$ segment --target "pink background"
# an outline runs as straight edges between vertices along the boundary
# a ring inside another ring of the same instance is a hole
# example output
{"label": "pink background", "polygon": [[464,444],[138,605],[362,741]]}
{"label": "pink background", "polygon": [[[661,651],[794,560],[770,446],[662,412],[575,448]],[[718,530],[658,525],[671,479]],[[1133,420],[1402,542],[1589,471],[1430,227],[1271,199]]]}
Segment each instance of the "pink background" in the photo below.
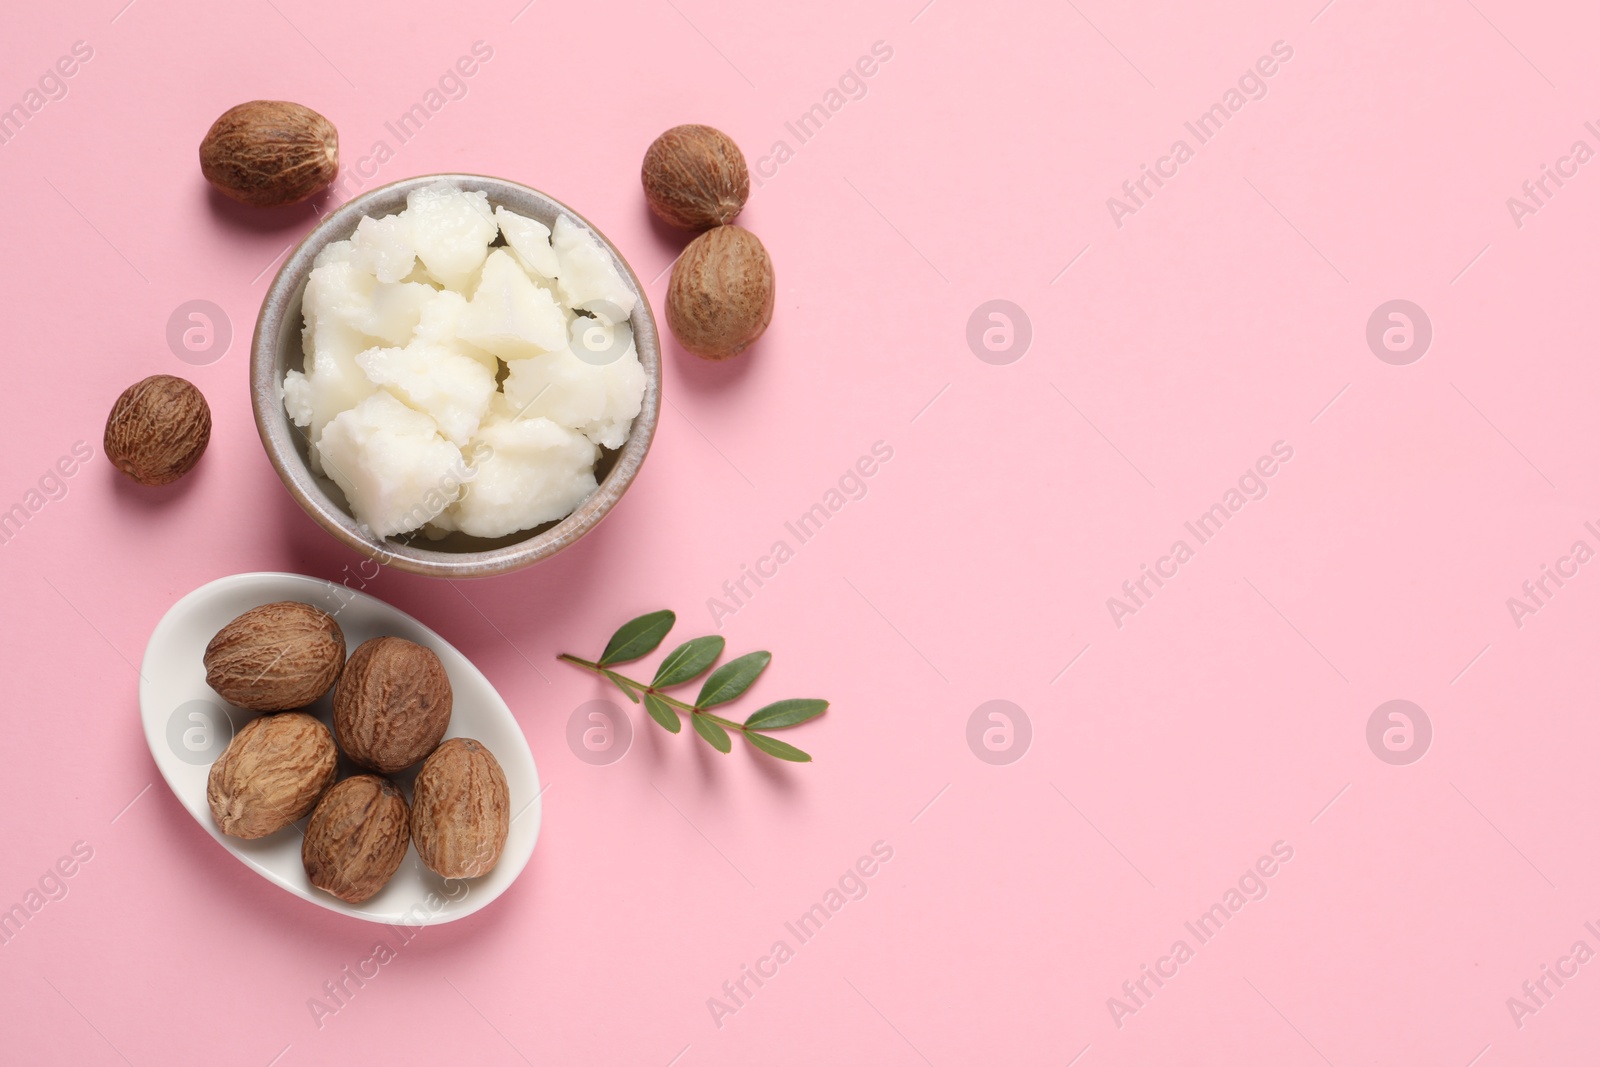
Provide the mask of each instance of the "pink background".
{"label": "pink background", "polygon": [[[15,101],[80,40],[94,55],[1,151],[10,381],[1,398],[0,508],[19,502],[79,439],[95,456],[0,552],[8,707],[0,907],[17,903],[80,840],[94,855],[0,952],[8,1063],[304,1065],[345,1060],[568,1064],[1567,1064],[1597,1047],[1600,961],[1517,1021],[1506,1002],[1600,925],[1596,697],[1600,564],[1589,563],[1519,629],[1505,603],[1600,521],[1592,322],[1600,162],[1591,162],[1518,228],[1505,202],[1600,120],[1594,15],[1582,4],[1460,0],[1128,4],[878,0],[771,6],[716,0],[415,4],[104,2],[8,9],[0,103]],[[494,55],[366,185],[447,169],[505,175],[569,201],[624,249],[660,308],[680,237],[651,224],[637,182],[643,149],[666,126],[696,120],[728,130],[757,167],[781,138],[795,151],[754,193],[743,220],[772,250],[781,290],[772,331],[738,364],[706,366],[669,344],[661,426],[641,479],[601,528],[562,557],[511,577],[454,586],[385,571],[366,589],[432,625],[478,663],[515,709],[548,784],[543,835],[525,876],[484,913],[421,933],[320,1027],[307,1001],[396,933],[325,912],[267,885],[206,838],[158,779],[139,727],[135,667],[153,625],[182,593],[227,573],[281,568],[341,580],[358,562],[298,511],[265,460],[248,410],[248,336],[276,259],[316,221],[312,209],[246,212],[207,195],[194,150],[214,116],[246,98],[294,98],[333,119],[350,166],[478,40]],[[631,707],[634,747],[610,766],[583,763],[565,741],[574,708],[613,695],[553,656],[595,653],[624,618],[671,605],[684,638],[711,629],[707,603],[880,440],[894,458],[723,627],[733,653],[769,647],[776,659],[750,699],[826,695],[834,709],[787,737],[817,756],[800,768],[662,733]],[[154,492],[127,484],[99,454],[105,413],[124,386],[153,372],[187,375],[207,394],[216,422],[209,454],[185,482]],[[1294,459],[1120,629],[1105,604],[1279,440]],[[1119,228],[1106,205],[1280,40],[1294,50],[1254,99]],[[1435,736],[1420,762],[1390,766],[1367,747],[1368,716],[1391,698],[1423,707]],[[1009,366],[980,361],[965,341],[969,317],[990,299],[1014,301],[1032,321],[1033,345]],[[222,306],[235,334],[225,356],[195,368],[168,350],[167,317],[194,298]],[[1408,367],[1379,361],[1364,338],[1374,308],[1413,300],[1433,322],[1433,347]],[[968,748],[968,717],[988,700],[1014,701],[1032,724],[1025,759],[992,766]],[[880,840],[894,858],[804,946],[784,930]],[[1294,853],[1208,945],[1184,930],[1280,840]],[[806,145],[784,129],[881,40],[894,54]],[[719,1028],[706,1003],[782,937],[797,953]],[[1106,1002],[1183,937],[1196,954],[1119,1028]]]}

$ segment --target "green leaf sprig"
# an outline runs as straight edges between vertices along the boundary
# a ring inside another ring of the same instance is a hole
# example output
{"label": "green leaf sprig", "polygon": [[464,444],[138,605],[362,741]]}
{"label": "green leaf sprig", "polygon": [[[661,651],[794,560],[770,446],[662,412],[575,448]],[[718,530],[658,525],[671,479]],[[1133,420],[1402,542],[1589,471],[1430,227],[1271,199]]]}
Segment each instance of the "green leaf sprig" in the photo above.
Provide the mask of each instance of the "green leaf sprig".
{"label": "green leaf sprig", "polygon": [[769,731],[797,726],[822,714],[830,706],[826,700],[805,698],[781,700],[758,709],[741,724],[708,710],[729,703],[743,695],[770,663],[771,653],[764,651],[750,653],[721,664],[706,678],[693,704],[669,695],[666,690],[689,683],[708,671],[725,650],[725,638],[715,635],[694,638],[678,646],[663,659],[649,684],[624,676],[611,668],[644,657],[657,648],[677,621],[674,612],[665,610],[645,614],[624,624],[613,635],[598,660],[591,661],[564,653],[557,658],[611,680],[633,703],[642,703],[655,723],[675,734],[682,730],[680,712],[688,714],[695,733],[724,755],[733,747],[729,731],[742,735],[747,743],[776,758],[796,762],[811,762],[811,755],[770,735]]}

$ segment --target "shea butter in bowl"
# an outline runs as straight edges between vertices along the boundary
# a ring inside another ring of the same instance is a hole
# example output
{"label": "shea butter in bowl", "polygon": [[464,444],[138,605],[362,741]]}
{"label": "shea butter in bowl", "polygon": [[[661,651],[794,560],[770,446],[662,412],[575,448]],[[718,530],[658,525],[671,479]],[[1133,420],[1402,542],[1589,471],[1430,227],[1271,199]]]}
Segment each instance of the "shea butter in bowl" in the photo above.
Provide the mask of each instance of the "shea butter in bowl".
{"label": "shea butter in bowl", "polygon": [[491,177],[449,174],[413,178],[370,191],[331,212],[290,255],[268,290],[257,324],[251,355],[251,403],[268,458],[299,505],[335,538],[379,563],[422,575],[455,578],[502,574],[553,555],[592,529],[626,491],[645,459],[658,418],[661,374],[657,329],[643,287],[615,247],[575,211],[527,186]]}

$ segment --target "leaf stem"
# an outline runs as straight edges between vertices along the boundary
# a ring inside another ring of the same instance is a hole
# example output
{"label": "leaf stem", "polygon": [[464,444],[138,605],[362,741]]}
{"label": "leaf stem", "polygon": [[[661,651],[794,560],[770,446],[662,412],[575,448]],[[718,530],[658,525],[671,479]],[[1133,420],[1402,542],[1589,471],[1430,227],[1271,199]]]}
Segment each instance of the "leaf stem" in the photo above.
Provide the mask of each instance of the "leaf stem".
{"label": "leaf stem", "polygon": [[687,713],[701,716],[724,727],[742,733],[746,730],[744,725],[714,714],[678,699],[661,690],[637,681],[609,668],[603,668],[599,664],[563,652],[557,658],[601,676],[611,674],[632,686],[642,694],[653,695],[669,705]]}

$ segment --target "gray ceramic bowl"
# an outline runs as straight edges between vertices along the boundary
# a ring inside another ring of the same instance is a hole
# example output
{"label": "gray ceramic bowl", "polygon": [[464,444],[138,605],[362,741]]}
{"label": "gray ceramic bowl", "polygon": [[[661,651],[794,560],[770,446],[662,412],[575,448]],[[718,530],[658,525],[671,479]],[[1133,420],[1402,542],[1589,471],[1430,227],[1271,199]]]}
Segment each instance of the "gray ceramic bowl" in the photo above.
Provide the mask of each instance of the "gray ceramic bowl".
{"label": "gray ceramic bowl", "polygon": [[[369,191],[330,213],[292,252],[265,295],[251,352],[251,388],[255,420],[267,455],[293,497],[312,518],[338,540],[373,560],[411,573],[448,578],[489,576],[508,572],[554,555],[596,526],[632,484],[650,446],[659,414],[661,371],[657,329],[643,285],[611,242],[577,212],[533,189],[504,179],[464,174],[440,174],[408,179]],[[646,383],[641,409],[622,448],[604,451],[596,471],[599,488],[564,519],[492,541],[455,532],[440,540],[394,538],[379,540],[355,520],[343,493],[331,479],[310,470],[306,433],[292,424],[282,403],[282,383],[287,370],[303,368],[301,300],[315,258],[327,244],[350,237],[363,216],[385,216],[402,210],[412,189],[445,179],[466,190],[485,192],[490,203],[551,225],[563,213],[590,230],[609,251],[638,298],[630,322]]]}

